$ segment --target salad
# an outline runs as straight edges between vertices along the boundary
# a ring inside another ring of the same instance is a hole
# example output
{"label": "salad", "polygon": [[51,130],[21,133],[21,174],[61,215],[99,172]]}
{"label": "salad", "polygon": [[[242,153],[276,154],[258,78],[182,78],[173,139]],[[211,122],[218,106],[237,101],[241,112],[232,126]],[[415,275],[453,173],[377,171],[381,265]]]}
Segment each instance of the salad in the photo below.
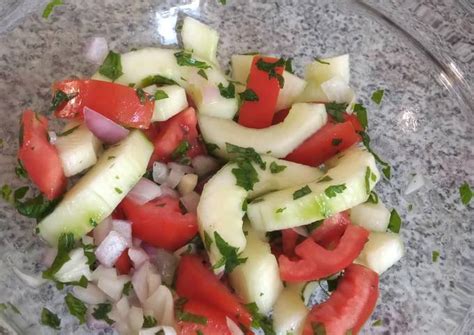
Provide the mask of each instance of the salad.
{"label": "salad", "polygon": [[[146,48],[121,54],[109,51],[105,39],[95,38],[87,51],[87,59],[102,65],[91,78],[62,80],[53,84],[50,116],[66,123],[61,131],[52,131],[45,115],[28,110],[22,114],[17,172],[31,180],[40,192],[26,200],[27,187],[8,194],[19,213],[38,220],[36,234],[50,245],[43,261],[45,268],[43,276],[65,292],[65,303],[70,313],[93,330],[113,327],[120,334],[200,335],[245,334],[358,334],[377,304],[379,276],[403,256],[403,244],[399,236],[400,219],[395,210],[389,211],[373,189],[381,178],[390,178],[390,166],[372,151],[367,133],[367,112],[349,85],[349,55],[316,60],[306,67],[304,80],[293,73],[291,60],[256,53],[233,55],[229,74],[220,69],[216,56],[219,33],[193,18],[185,17],[181,31],[183,49]],[[62,321],[47,305],[41,312],[41,323],[60,330]],[[316,303],[310,297],[318,285],[326,295]],[[384,91],[376,91],[371,98],[380,105]]]}

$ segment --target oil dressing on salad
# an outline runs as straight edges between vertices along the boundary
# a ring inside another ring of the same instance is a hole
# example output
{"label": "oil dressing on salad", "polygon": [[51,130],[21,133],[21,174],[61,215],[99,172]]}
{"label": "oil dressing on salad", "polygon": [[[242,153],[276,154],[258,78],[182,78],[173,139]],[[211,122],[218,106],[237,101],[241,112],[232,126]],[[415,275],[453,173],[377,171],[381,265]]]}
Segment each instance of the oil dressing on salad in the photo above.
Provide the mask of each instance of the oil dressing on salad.
{"label": "oil dressing on salad", "polygon": [[[45,267],[40,283],[50,279],[64,294],[65,305],[80,325],[86,322],[91,332],[112,327],[120,334],[161,335],[314,334],[343,335],[359,333],[375,308],[379,295],[379,277],[403,256],[403,245],[399,235],[401,220],[396,211],[388,209],[373,190],[382,178],[390,179],[391,167],[371,149],[366,108],[358,102],[350,84],[349,55],[315,60],[305,68],[304,80],[293,73],[292,60],[257,53],[232,55],[230,73],[225,75],[216,58],[218,32],[188,16],[181,27],[183,49],[145,48],[121,54],[109,51],[105,39],[94,39],[86,57],[101,66],[91,78],[62,80],[53,84],[50,113],[40,114],[28,109],[21,117],[17,175],[28,178],[39,191],[28,199],[28,186],[14,190],[2,187],[2,194],[23,215],[37,219],[36,235],[50,245],[43,260]],[[56,311],[46,306],[38,315],[43,324],[59,330],[63,325]],[[50,130],[47,115],[65,122],[60,132]],[[310,297],[316,286],[323,290],[324,298],[316,301]],[[373,93],[372,100],[379,105],[383,98],[383,89]]]}

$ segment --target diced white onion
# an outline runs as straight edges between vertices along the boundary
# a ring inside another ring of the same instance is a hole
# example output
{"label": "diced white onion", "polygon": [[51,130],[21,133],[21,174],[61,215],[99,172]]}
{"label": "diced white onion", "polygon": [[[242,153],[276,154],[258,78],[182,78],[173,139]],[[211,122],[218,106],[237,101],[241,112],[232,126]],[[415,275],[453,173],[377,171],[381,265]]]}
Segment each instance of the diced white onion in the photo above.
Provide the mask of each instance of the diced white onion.
{"label": "diced white onion", "polygon": [[94,243],[97,246],[101,244],[102,242],[107,236],[112,229],[112,218],[113,217],[109,216],[103,220],[95,227],[93,231]]}
{"label": "diced white onion", "polygon": [[185,174],[181,179],[179,184],[177,188],[180,194],[184,196],[192,192],[195,188],[198,182],[198,176],[195,174]]}
{"label": "diced white onion", "polygon": [[95,252],[98,261],[102,264],[108,267],[112,267],[125,249],[128,247],[128,241],[122,235],[115,231],[110,231],[106,238],[102,242],[97,248]]}
{"label": "diced white onion", "polygon": [[144,314],[142,308],[136,307],[137,306],[132,306],[129,311],[128,319],[128,323],[132,334],[137,334],[140,330],[142,327],[144,319]]}
{"label": "diced white onion", "polygon": [[38,276],[34,276],[26,274],[15,267],[12,268],[14,272],[24,283],[33,288],[37,288],[44,284],[47,280],[42,278]]}
{"label": "diced white onion", "polygon": [[158,185],[146,178],[141,178],[138,182],[126,196],[130,198],[139,205],[142,205],[152,200],[161,196],[162,195],[162,191],[159,185]]}
{"label": "diced white onion", "polygon": [[91,278],[92,282],[98,282],[99,279],[103,277],[111,278],[113,279],[117,277],[117,272],[115,268],[111,268],[103,266],[104,265],[99,265],[93,272]]}
{"label": "diced white onion", "polygon": [[82,238],[82,243],[85,245],[92,245],[94,244],[94,240],[93,237],[92,237],[88,235],[84,235]]}
{"label": "diced white onion", "polygon": [[55,144],[57,140],[57,136],[55,132],[53,131],[48,131],[49,141],[50,143],[54,145]]}
{"label": "diced white onion", "polygon": [[170,173],[164,184],[164,185],[168,186],[173,189],[179,184],[182,178],[185,174],[186,173],[181,170],[175,169],[171,169]]}
{"label": "diced white onion", "polygon": [[94,304],[105,303],[107,299],[106,295],[95,285],[92,283],[88,283],[88,286],[85,288],[78,286],[74,286],[72,290],[75,297],[87,304]]}
{"label": "diced white onion", "polygon": [[307,237],[308,235],[308,233],[306,229],[302,226],[298,227],[296,227],[292,228],[294,232],[295,231],[298,234],[302,236]]}
{"label": "diced white onion", "polygon": [[46,249],[42,257],[41,262],[44,265],[49,268],[52,264],[57,254],[57,249],[55,248],[46,248]]}
{"label": "diced white onion", "polygon": [[153,168],[152,172],[153,180],[160,185],[164,183],[168,177],[169,173],[169,169],[165,163],[159,162],[157,161],[153,163]]}
{"label": "diced white onion", "polygon": [[416,173],[416,175],[415,173],[407,186],[407,187],[404,193],[406,194],[404,195],[408,195],[412,193],[417,191],[424,186],[425,182],[423,175]]}
{"label": "diced white onion", "polygon": [[156,318],[158,324],[168,326],[172,326],[174,323],[174,307],[173,296],[169,288],[164,285],[160,285],[150,296],[143,304],[143,308],[148,311],[152,311]]}
{"label": "diced white onion", "polygon": [[103,37],[96,36],[90,39],[87,44],[85,50],[85,56],[87,60],[94,64],[101,65],[108,53],[108,47],[107,40]]}
{"label": "diced white onion", "polygon": [[158,333],[159,331],[163,331],[164,334],[162,335],[175,335],[177,334],[175,329],[173,327],[165,326],[156,326],[158,327],[149,328],[140,330],[139,335],[154,335]]}
{"label": "diced white onion", "polygon": [[174,162],[170,162],[166,165],[172,170],[174,170],[182,172],[185,174],[194,173],[194,171],[192,167],[186,165],[180,164]]}
{"label": "diced white onion", "polygon": [[196,174],[201,177],[202,177],[210,173],[218,170],[220,166],[217,160],[210,156],[200,155],[195,157],[194,157],[191,162]]}
{"label": "diced white onion", "polygon": [[339,103],[344,103],[342,102],[350,103],[354,98],[354,92],[351,88],[346,82],[345,80],[338,76],[336,76],[321,84],[321,88],[329,100],[329,101],[333,101]]}
{"label": "diced white onion", "polygon": [[242,335],[244,334],[242,330],[240,328],[233,320],[226,316],[226,322],[229,329],[232,334],[233,335]]}
{"label": "diced white onion", "polygon": [[167,284],[171,284],[172,283],[179,259],[172,253],[163,249],[157,249],[152,261],[156,267],[158,272],[161,276],[162,280]]}
{"label": "diced white onion", "polygon": [[145,301],[148,297],[149,292],[148,291],[148,277],[154,270],[151,265],[147,260],[137,269],[136,269],[132,276],[132,284],[135,292],[140,302]]}
{"label": "diced white onion", "polygon": [[180,200],[181,202],[188,212],[192,213],[196,213],[197,207],[200,199],[200,195],[193,191],[193,192],[187,194],[181,197]]}
{"label": "diced white onion", "polygon": [[83,275],[89,280],[91,279],[91,273],[87,257],[85,256],[83,248],[77,248],[69,252],[70,261],[69,259],[59,270],[55,275],[56,279],[61,282],[70,282],[79,281]]}
{"label": "diced white onion", "polygon": [[143,263],[149,259],[149,257],[147,253],[141,248],[139,248],[133,247],[128,250],[128,254],[130,258],[133,263],[133,267],[136,268],[140,267]]}
{"label": "diced white onion", "polygon": [[114,220],[116,219],[112,220],[112,230],[118,233],[123,237],[125,238],[127,242],[127,246],[130,247],[132,246],[132,227],[131,222],[124,220]]}
{"label": "diced white onion", "polygon": [[114,301],[118,301],[121,298],[124,285],[129,281],[130,281],[130,277],[127,275],[121,275],[114,278],[106,277],[106,276],[99,278],[97,286],[101,290],[111,299]]}
{"label": "diced white onion", "polygon": [[130,308],[129,302],[126,296],[122,296],[122,298],[118,301],[117,302],[114,307],[115,307],[119,316],[123,319],[125,319],[127,316],[129,312]]}
{"label": "diced white onion", "polygon": [[175,190],[166,185],[162,185],[161,187],[162,191],[162,197],[168,196],[174,198],[178,198],[179,196],[178,192]]}

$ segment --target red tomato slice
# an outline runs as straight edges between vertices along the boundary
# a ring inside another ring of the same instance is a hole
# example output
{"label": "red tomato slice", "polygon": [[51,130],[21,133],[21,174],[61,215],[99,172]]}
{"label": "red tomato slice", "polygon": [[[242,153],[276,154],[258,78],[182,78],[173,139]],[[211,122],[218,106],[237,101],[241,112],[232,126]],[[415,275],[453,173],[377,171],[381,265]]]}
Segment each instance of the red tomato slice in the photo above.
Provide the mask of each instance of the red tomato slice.
{"label": "red tomato slice", "polygon": [[[259,69],[257,66],[257,62],[261,59],[267,63],[275,63],[279,60],[277,58],[256,56],[253,59],[248,79],[246,88],[254,91],[258,97],[258,101],[244,101],[240,109],[238,122],[245,127],[256,128],[265,128],[271,125],[276,106],[277,101],[280,90],[279,81],[274,77],[269,78],[269,73]],[[283,66],[275,67],[275,73],[282,75],[284,70]]]}
{"label": "red tomato slice", "polygon": [[358,333],[373,311],[375,307],[379,293],[378,289],[379,279],[378,274],[362,265],[352,264],[345,271],[343,277],[339,280],[337,288],[326,301],[321,304],[314,306],[305,320],[303,335],[314,335],[313,327],[320,325],[324,327],[326,335],[346,335],[350,330],[353,335]]}
{"label": "red tomato slice", "polygon": [[[226,315],[221,311],[205,303],[194,300],[189,300],[184,304],[182,313],[188,313],[187,315],[197,316],[200,322],[195,322],[180,320],[177,325],[178,331],[178,335],[194,335],[199,334],[198,331],[206,335],[232,335],[232,334],[227,325]],[[179,313],[176,318],[179,320]]]}
{"label": "red tomato slice", "polygon": [[294,251],[297,244],[299,235],[292,229],[285,229],[281,231],[282,233],[282,250],[283,254],[291,258],[295,255]]}
{"label": "red tomato slice", "polygon": [[280,275],[283,281],[296,282],[307,281],[321,279],[329,276],[342,270],[352,263],[360,253],[368,238],[369,232],[361,227],[353,225],[349,225],[346,229],[337,246],[334,250],[328,250],[314,242],[312,238],[308,238],[296,247],[295,254],[301,258],[298,260],[290,260],[287,256],[283,255],[279,256]]}
{"label": "red tomato slice", "polygon": [[129,273],[132,266],[131,260],[128,254],[128,247],[127,249],[123,251],[119,258],[117,260],[115,264],[115,267],[120,275],[127,274]]}
{"label": "red tomato slice", "polygon": [[349,216],[347,212],[342,212],[333,215],[330,217],[324,220],[320,226],[313,230],[311,234],[312,239],[317,243],[327,249],[334,249],[337,245],[341,237],[344,233],[346,229],[351,222]]}
{"label": "red tomato slice", "polygon": [[364,129],[360,122],[355,114],[348,114],[344,113],[344,120],[349,121],[351,122],[353,126],[355,131],[358,132],[363,131]]}
{"label": "red tomato slice", "polygon": [[286,160],[317,167],[336,154],[348,148],[354,144],[360,141],[360,137],[356,132],[351,121],[346,121],[341,123],[335,123],[329,122],[305,141],[285,158]]}
{"label": "red tomato slice", "polygon": [[83,108],[88,107],[121,125],[134,128],[148,128],[154,111],[154,101],[147,99],[143,102],[141,102],[135,89],[123,85],[97,80],[68,80],[55,83],[53,87],[53,92],[60,90],[69,95],[76,95],[71,99],[57,108],[55,115],[60,118],[82,118]]}
{"label": "red tomato slice", "polygon": [[226,315],[238,324],[242,324],[249,328],[252,320],[252,318],[250,314],[241,304],[238,298],[232,294],[228,288],[221,282],[218,279],[210,269],[203,265],[201,258],[191,255],[184,255],[181,259],[177,272],[176,281],[176,291],[179,296],[200,301],[214,307]]}
{"label": "red tomato slice", "polygon": [[20,147],[17,158],[21,161],[31,180],[47,198],[51,200],[58,197],[66,190],[67,182],[63,169],[62,164],[56,149],[49,141],[47,132],[48,122],[45,117],[37,114],[30,110],[26,110],[22,117],[20,135]]}
{"label": "red tomato slice", "polygon": [[179,204],[179,200],[171,197],[164,197],[153,200],[143,205],[139,205],[127,196],[120,205],[126,216],[132,223],[132,233],[134,237],[137,237],[151,245],[173,251],[183,246],[197,234],[198,227],[196,215],[192,213],[182,214]]}
{"label": "red tomato slice", "polygon": [[157,133],[153,140],[155,149],[151,159],[152,162],[157,160],[164,161],[169,161],[173,152],[181,143],[184,140],[188,141],[190,148],[186,155],[191,158],[192,158],[205,152],[203,146],[198,140],[197,121],[196,113],[194,108],[190,107],[166,121],[154,123],[157,129]]}

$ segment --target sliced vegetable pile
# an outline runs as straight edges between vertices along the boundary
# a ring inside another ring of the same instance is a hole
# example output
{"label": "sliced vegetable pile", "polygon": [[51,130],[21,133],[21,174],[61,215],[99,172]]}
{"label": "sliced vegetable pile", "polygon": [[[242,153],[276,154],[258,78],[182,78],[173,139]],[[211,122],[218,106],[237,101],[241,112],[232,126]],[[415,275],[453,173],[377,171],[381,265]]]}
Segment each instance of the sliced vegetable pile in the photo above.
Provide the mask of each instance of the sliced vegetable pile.
{"label": "sliced vegetable pile", "polygon": [[[71,314],[94,330],[112,326],[121,334],[252,334],[258,327],[266,334],[357,334],[370,316],[377,302],[379,276],[403,256],[403,245],[399,235],[401,220],[395,210],[389,211],[373,190],[381,177],[377,163],[386,178],[390,178],[390,166],[372,151],[367,131],[367,109],[358,102],[349,84],[349,55],[317,60],[307,66],[304,80],[293,74],[291,60],[257,54],[233,55],[231,79],[221,72],[216,56],[218,33],[188,16],[182,27],[183,50],[148,48],[120,54],[108,50],[103,40],[94,40],[88,57],[95,62],[101,57],[102,65],[90,79],[67,79],[53,84],[51,113],[67,123],[60,132],[48,131],[47,117],[29,110],[24,112],[21,122],[18,175],[27,176],[37,187],[39,194],[25,201],[27,188],[1,192],[24,215],[38,219],[37,234],[51,245],[43,261],[48,267],[42,276],[55,282],[58,288],[74,286],[64,299]],[[303,296],[312,282],[326,283],[330,292],[326,301],[311,307]],[[61,321],[51,309],[43,309],[40,322],[60,330]],[[379,105],[384,91],[377,91],[373,99]]]}

